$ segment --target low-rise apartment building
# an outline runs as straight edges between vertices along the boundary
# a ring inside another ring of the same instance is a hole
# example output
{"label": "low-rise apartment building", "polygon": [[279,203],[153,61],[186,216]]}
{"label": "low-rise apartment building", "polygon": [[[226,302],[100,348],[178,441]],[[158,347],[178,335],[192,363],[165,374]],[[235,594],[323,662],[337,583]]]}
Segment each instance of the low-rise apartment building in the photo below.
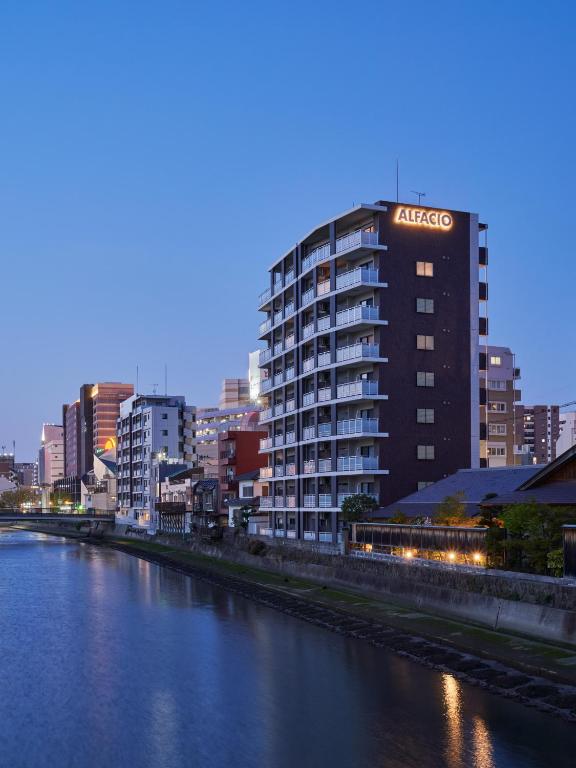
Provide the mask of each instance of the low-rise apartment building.
{"label": "low-rise apartment building", "polygon": [[516,365],[515,356],[508,347],[498,346],[487,346],[486,351],[486,367],[481,373],[481,408],[482,436],[484,440],[481,451],[482,466],[491,467],[511,466],[522,462],[516,448],[520,431],[516,423],[516,403],[521,399],[521,392],[517,386],[520,376],[520,370]]}
{"label": "low-rise apartment building", "polygon": [[546,464],[556,459],[557,442],[560,435],[560,407],[556,405],[519,405],[516,409],[516,420],[519,426],[519,448],[527,453],[534,464]]}

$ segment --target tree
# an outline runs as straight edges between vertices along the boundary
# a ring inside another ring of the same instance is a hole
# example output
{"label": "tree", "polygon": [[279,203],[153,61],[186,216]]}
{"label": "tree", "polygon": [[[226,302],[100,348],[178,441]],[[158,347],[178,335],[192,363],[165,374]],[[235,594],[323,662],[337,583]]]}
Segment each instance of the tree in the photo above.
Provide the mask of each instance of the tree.
{"label": "tree", "polygon": [[402,524],[408,523],[408,518],[406,514],[399,510],[396,510],[393,515],[389,519],[389,523]]}
{"label": "tree", "polygon": [[576,519],[576,512],[568,507],[556,507],[529,502],[527,503],[510,505],[504,508],[502,515],[503,522],[506,529],[506,536],[501,545],[505,552],[507,569],[542,574],[551,573],[555,575],[559,569],[557,553],[562,547],[562,526],[568,523],[574,523]]}
{"label": "tree", "polygon": [[435,515],[434,524],[448,526],[461,526],[470,527],[474,525],[474,521],[467,517],[466,512],[466,506],[464,502],[465,496],[464,491],[460,491],[454,494],[446,496],[439,506]]}
{"label": "tree", "polygon": [[3,492],[0,497],[0,507],[2,508],[15,509],[20,508],[22,504],[29,503],[33,503],[37,501],[37,494],[32,488],[22,487],[12,490],[8,490]]}
{"label": "tree", "polygon": [[358,522],[366,517],[378,507],[378,504],[374,498],[366,494],[361,493],[348,496],[343,501],[341,509],[342,519],[346,522]]}

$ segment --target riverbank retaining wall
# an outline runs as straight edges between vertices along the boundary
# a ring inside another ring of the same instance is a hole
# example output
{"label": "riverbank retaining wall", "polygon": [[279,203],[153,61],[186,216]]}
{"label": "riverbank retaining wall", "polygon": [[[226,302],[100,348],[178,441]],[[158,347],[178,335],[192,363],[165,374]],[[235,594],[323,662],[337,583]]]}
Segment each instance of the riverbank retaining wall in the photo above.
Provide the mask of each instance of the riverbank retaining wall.
{"label": "riverbank retaining wall", "polygon": [[[341,555],[312,547],[295,547],[291,545],[269,543],[231,531],[221,541],[212,543],[204,541],[164,535],[155,537],[127,532],[125,527],[111,527],[96,531],[96,535],[156,543],[249,567],[272,571],[289,577],[307,579],[323,585],[349,589],[431,614],[470,622],[493,629],[518,633],[534,638],[576,646],[576,580],[570,580],[478,568],[469,568],[383,555],[379,560]],[[66,535],[66,529],[61,526],[52,532]],[[44,525],[43,529],[48,532],[51,527]]]}

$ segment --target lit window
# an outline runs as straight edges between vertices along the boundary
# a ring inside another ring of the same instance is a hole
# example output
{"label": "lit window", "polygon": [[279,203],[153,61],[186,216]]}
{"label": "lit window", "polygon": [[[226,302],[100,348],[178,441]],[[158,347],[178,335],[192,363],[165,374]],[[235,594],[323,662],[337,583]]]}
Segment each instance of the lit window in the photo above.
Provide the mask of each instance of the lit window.
{"label": "lit window", "polygon": [[497,423],[495,424],[489,424],[489,434],[494,435],[506,436],[507,432],[507,424],[502,424]]}
{"label": "lit window", "polygon": [[417,445],[417,458],[420,460],[435,460],[435,447],[432,445]]}
{"label": "lit window", "polygon": [[435,376],[434,372],[427,372],[417,371],[417,387],[435,387]]}
{"label": "lit window", "polygon": [[498,447],[491,447],[489,446],[487,450],[487,455],[493,457],[506,457],[506,446]]}
{"label": "lit window", "polygon": [[430,351],[434,350],[434,336],[418,334],[417,337],[417,350],[423,350]]}
{"label": "lit window", "polygon": [[416,311],[419,313],[430,314],[434,313],[434,299],[418,298],[416,300]]}
{"label": "lit window", "polygon": [[502,363],[501,356],[490,356],[490,365],[496,366],[500,366]]}
{"label": "lit window", "polygon": [[433,277],[434,272],[433,263],[429,262],[421,261],[416,261],[416,275],[426,277]]}
{"label": "lit window", "polygon": [[417,411],[417,423],[426,424],[433,424],[435,421],[435,413],[434,409],[426,408],[418,408]]}
{"label": "lit window", "polygon": [[504,413],[507,412],[507,406],[506,402],[500,401],[489,401],[488,406],[488,410],[492,412]]}

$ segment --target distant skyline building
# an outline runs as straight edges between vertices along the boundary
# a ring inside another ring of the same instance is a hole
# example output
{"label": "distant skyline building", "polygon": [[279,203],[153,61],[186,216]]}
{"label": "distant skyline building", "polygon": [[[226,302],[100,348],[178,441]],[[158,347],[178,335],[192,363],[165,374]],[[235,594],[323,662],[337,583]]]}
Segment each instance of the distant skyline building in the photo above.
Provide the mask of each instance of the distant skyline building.
{"label": "distant skyline building", "polygon": [[223,410],[245,406],[250,404],[250,391],[248,379],[237,378],[239,379],[225,378],[222,383],[219,405],[219,409]]}
{"label": "distant skyline building", "polygon": [[242,406],[224,409],[214,408],[198,408],[196,416],[196,450],[198,466],[203,468],[205,478],[219,479],[219,460],[218,437],[220,433],[236,430],[253,431],[260,429],[258,419],[258,408],[250,403]]}
{"label": "distant skyline building", "polygon": [[62,406],[63,416],[65,451],[65,471],[67,477],[81,477],[93,469],[94,462],[93,458],[96,453],[116,449],[116,425],[119,412],[120,403],[135,394],[133,384],[117,382],[86,383],[80,387],[79,398],[71,404]]}
{"label": "distant skyline building", "polygon": [[317,226],[269,268],[266,290],[260,295],[259,308],[264,313],[258,335],[264,346],[260,353],[262,410],[260,423],[269,431],[260,448],[268,458],[268,495],[261,498],[260,509],[270,510],[269,530],[278,536],[335,544],[341,529],[340,508],[348,495],[368,494],[380,508],[463,467],[480,466],[480,337],[487,335],[487,248],[478,240],[486,227],[471,213],[380,201],[374,204],[361,204]]}
{"label": "distant skyline building", "polygon": [[516,387],[522,374],[516,365],[515,356],[508,347],[488,345],[486,349],[486,366],[481,375],[482,399],[486,403],[481,405],[481,428],[485,443],[481,447],[481,458],[484,465],[490,467],[512,466],[517,463],[523,463],[517,454],[516,448],[521,431],[516,427],[516,404],[521,398],[521,391]]}
{"label": "distant skyline building", "polygon": [[534,464],[547,464],[556,458],[556,448],[558,439],[560,435],[560,409],[558,405],[541,405],[519,405],[516,409],[516,421],[520,427],[519,442],[520,449],[528,453]]}
{"label": "distant skyline building", "polygon": [[38,462],[15,462],[14,469],[18,479],[18,483],[20,486],[31,487],[38,485]]}
{"label": "distant skyline building", "polygon": [[64,431],[62,425],[50,424],[44,424],[41,437],[41,447],[39,451],[38,466],[39,484],[53,486],[56,481],[61,480],[64,476]]}
{"label": "distant skyline building", "polygon": [[576,444],[576,411],[566,411],[568,412],[560,413],[559,419],[560,434],[556,444],[556,455],[558,456]]}
{"label": "distant skyline building", "polygon": [[168,474],[196,464],[195,441],[195,407],[186,405],[184,396],[160,395],[134,395],[121,403],[117,427],[117,464],[118,478],[117,485],[118,509],[117,520],[121,523],[138,526],[154,532],[157,524],[156,501],[160,494],[160,485]]}
{"label": "distant skyline building", "polygon": [[261,377],[260,360],[260,350],[256,350],[249,353],[249,366],[248,375],[250,395],[250,399],[252,403],[258,403],[259,401]]}

